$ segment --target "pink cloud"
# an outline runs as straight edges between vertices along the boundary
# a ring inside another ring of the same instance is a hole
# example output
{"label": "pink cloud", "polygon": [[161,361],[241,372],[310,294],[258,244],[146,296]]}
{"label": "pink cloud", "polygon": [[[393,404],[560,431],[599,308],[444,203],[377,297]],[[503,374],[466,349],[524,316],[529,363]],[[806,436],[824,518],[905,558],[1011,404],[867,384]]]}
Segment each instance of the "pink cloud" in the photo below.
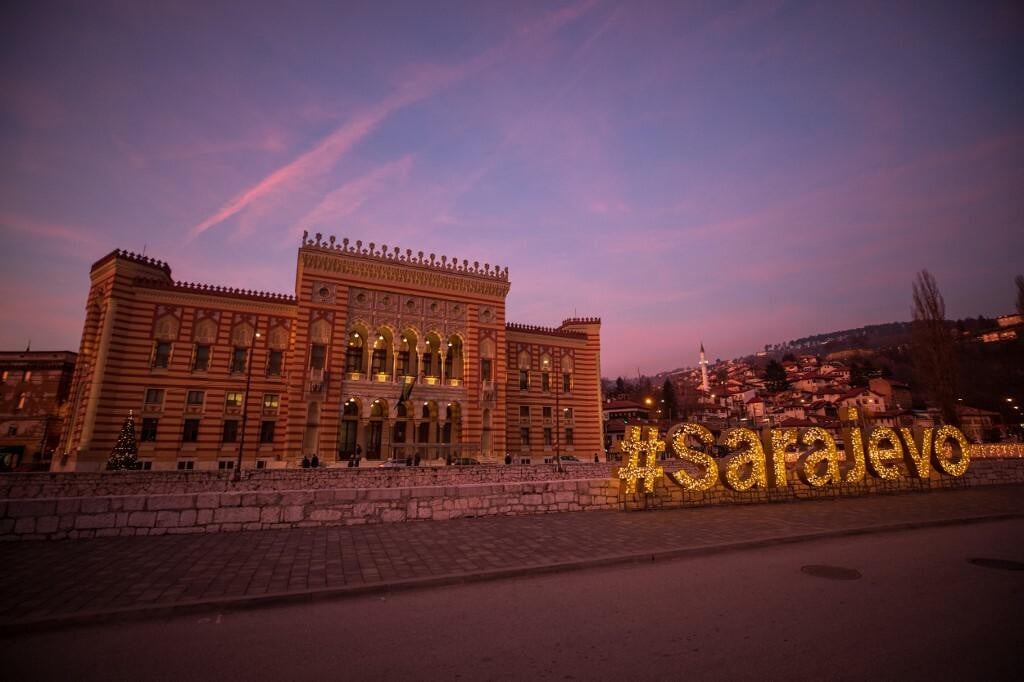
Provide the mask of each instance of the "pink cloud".
{"label": "pink cloud", "polygon": [[412,168],[413,156],[407,155],[399,159],[384,164],[328,193],[319,203],[293,226],[291,235],[297,234],[302,230],[333,223],[354,213],[369,199],[390,183],[404,179]]}
{"label": "pink cloud", "polygon": [[17,232],[30,237],[51,240],[55,240],[75,245],[77,247],[86,247],[93,250],[102,248],[100,240],[88,230],[80,226],[68,224],[61,224],[36,219],[21,215],[7,213],[0,216],[0,228],[7,231]]}

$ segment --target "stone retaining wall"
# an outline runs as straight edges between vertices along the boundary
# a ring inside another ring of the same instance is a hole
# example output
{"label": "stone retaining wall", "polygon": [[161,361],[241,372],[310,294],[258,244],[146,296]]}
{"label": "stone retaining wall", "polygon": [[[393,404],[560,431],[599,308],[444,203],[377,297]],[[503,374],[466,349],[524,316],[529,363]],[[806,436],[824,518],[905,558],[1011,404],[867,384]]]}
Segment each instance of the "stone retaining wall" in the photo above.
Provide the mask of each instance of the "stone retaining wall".
{"label": "stone retaining wall", "polygon": [[[717,504],[756,503],[1007,484],[1024,484],[1024,462],[1018,459],[998,460],[974,461],[964,477],[954,478],[934,473],[927,479],[904,478],[890,482],[868,476],[863,483],[815,489],[794,481],[787,488],[734,492],[720,485],[704,493],[686,493],[665,478],[657,483],[655,495],[625,495],[611,473],[611,465],[577,465],[576,478],[400,487],[392,485],[367,488],[317,486],[303,489],[247,490],[13,498],[0,500],[0,540],[81,538],[121,535],[145,535],[194,533],[393,522],[415,520],[441,520],[463,517],[597,510],[684,507]],[[320,477],[321,471],[298,481],[334,481],[333,476]],[[489,467],[515,476],[514,467]],[[581,477],[596,469],[604,471],[599,477]]]}

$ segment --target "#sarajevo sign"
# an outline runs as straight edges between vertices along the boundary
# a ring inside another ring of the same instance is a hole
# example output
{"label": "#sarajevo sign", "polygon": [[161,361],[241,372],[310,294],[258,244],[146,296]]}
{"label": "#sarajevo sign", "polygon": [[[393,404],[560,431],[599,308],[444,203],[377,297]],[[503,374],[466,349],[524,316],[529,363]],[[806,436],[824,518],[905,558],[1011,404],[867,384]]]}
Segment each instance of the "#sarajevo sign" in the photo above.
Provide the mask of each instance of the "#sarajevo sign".
{"label": "#sarajevo sign", "polygon": [[[843,474],[840,470],[841,455],[832,436],[822,427],[765,429],[761,435],[748,428],[734,428],[723,432],[719,442],[734,453],[721,465],[704,451],[689,447],[688,437],[708,447],[716,441],[713,435],[704,425],[688,422],[680,426],[671,442],[672,451],[681,459],[703,472],[692,474],[682,469],[669,473],[668,477],[686,491],[706,491],[720,481],[733,490],[787,486],[786,453],[795,447],[809,448],[797,462],[796,471],[803,483],[812,487],[861,482],[868,472],[882,479],[894,480],[900,477],[899,461],[905,458],[911,475],[928,479],[931,465],[950,476],[962,476],[970,464],[970,447],[964,434],[956,427],[945,425],[937,428],[897,429],[883,426],[875,427],[866,436],[856,424],[858,417],[857,408],[845,408],[841,414],[841,420],[849,425],[842,429],[847,460],[853,463]],[[617,475],[626,483],[626,493],[635,493],[639,481],[643,481],[645,492],[654,492],[655,481],[664,476],[664,469],[657,465],[658,455],[666,449],[655,428],[630,427],[621,446],[628,459]]]}

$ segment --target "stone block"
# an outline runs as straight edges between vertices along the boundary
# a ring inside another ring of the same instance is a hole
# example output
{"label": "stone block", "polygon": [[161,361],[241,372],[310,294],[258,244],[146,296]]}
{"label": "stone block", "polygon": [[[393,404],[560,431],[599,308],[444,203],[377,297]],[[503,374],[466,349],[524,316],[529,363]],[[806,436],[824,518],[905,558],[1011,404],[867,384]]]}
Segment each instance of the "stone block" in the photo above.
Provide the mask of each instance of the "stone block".
{"label": "stone block", "polygon": [[141,527],[150,528],[156,524],[156,512],[138,511],[129,514],[128,523],[129,526],[137,528]]}
{"label": "stone block", "polygon": [[387,523],[404,521],[406,517],[405,511],[401,509],[387,509],[382,512],[381,517],[382,521]]}
{"label": "stone block", "polygon": [[555,501],[559,503],[566,503],[574,501],[575,496],[574,492],[568,491],[560,491],[555,493]]}
{"label": "stone block", "polygon": [[281,508],[276,506],[266,506],[261,509],[260,516],[260,522],[266,524],[278,523],[281,518]]}
{"label": "stone block", "polygon": [[109,528],[100,528],[95,531],[95,537],[106,537],[117,536],[120,532],[118,528],[114,527]]}
{"label": "stone block", "polygon": [[115,527],[116,523],[116,516],[113,512],[104,514],[90,515],[80,515],[75,518],[75,529],[78,530],[90,529],[109,528]]}
{"label": "stone block", "polygon": [[147,503],[147,509],[151,511],[172,510],[177,510],[189,508],[193,508],[194,504],[194,496],[190,495],[155,495],[148,498]]}
{"label": "stone block", "polygon": [[251,523],[247,523],[243,525],[243,530],[260,530],[262,526],[259,522],[253,522]]}
{"label": "stone block", "polygon": [[180,511],[179,527],[190,527],[195,525],[198,513],[198,511],[194,509]]}
{"label": "stone block", "polygon": [[223,525],[232,524],[239,524],[255,522],[259,522],[260,510],[254,507],[228,507],[214,510],[214,521]]}
{"label": "stone block", "polygon": [[224,523],[219,526],[220,532],[236,532],[242,529],[242,523]]}
{"label": "stone block", "polygon": [[17,519],[14,528],[14,533],[17,535],[22,535],[32,533],[34,533],[36,529],[36,519],[33,517],[25,517]]}
{"label": "stone block", "polygon": [[325,521],[336,521],[341,519],[342,515],[341,511],[333,509],[315,509],[310,513],[309,518],[312,521],[324,522]]}
{"label": "stone block", "polygon": [[36,532],[41,533],[53,533],[58,530],[59,522],[59,517],[55,516],[49,516],[45,517],[40,517],[36,522]]}
{"label": "stone block", "polygon": [[183,534],[196,534],[205,533],[205,529],[201,527],[190,526],[188,527],[184,527],[170,528],[167,530],[168,534],[174,535]]}
{"label": "stone block", "polygon": [[16,518],[49,516],[56,514],[56,501],[52,500],[28,500],[14,499],[8,501],[7,517]]}
{"label": "stone block", "polygon": [[121,509],[128,512],[135,511],[141,511],[145,509],[146,500],[145,496],[126,496],[121,498]]}
{"label": "stone block", "polygon": [[220,499],[221,495],[218,493],[201,493],[196,496],[196,507],[199,509],[213,509],[220,506]]}
{"label": "stone block", "polygon": [[74,498],[68,499],[58,499],[56,505],[56,515],[73,514],[79,511],[81,500]]}
{"label": "stone block", "polygon": [[220,493],[219,500],[220,507],[239,507],[241,504],[242,495],[239,493]]}
{"label": "stone block", "polygon": [[333,500],[336,502],[344,502],[353,501],[357,499],[358,490],[349,488],[344,489],[335,489],[333,492]]}
{"label": "stone block", "polygon": [[285,491],[280,494],[280,504],[284,506],[305,505],[313,502],[313,493],[310,491]]}
{"label": "stone block", "polygon": [[156,523],[157,527],[166,528],[173,528],[179,526],[180,513],[178,511],[168,510],[157,512],[157,518]]}
{"label": "stone block", "polygon": [[291,506],[287,506],[283,508],[283,519],[285,522],[292,523],[301,521],[305,518],[304,507],[299,505],[295,505]]}
{"label": "stone block", "polygon": [[214,513],[212,509],[198,509],[195,524],[200,526],[204,526],[212,522]]}

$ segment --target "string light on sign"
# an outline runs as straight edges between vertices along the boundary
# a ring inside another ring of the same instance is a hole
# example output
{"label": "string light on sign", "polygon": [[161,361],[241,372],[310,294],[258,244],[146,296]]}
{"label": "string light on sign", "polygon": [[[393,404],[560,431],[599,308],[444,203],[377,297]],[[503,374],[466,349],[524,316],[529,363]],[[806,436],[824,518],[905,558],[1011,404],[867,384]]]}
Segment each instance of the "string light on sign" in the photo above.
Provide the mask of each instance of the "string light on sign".
{"label": "string light on sign", "polygon": [[[950,425],[944,425],[935,432],[933,450],[936,463],[941,470],[952,476],[962,476],[966,471],[970,463],[970,446],[964,434],[958,429]],[[955,462],[951,459],[952,449],[948,441],[955,441],[960,451],[960,456]]]}
{"label": "string light on sign", "polygon": [[[626,436],[621,444],[621,448],[628,456],[625,466],[619,469],[618,475],[626,484],[626,494],[632,494],[636,492],[638,480],[643,480],[645,492],[653,493],[656,480],[664,475],[664,469],[657,465],[657,458],[659,453],[665,451],[665,442],[658,439],[658,430],[654,428],[641,429],[635,425],[627,429]],[[640,458],[643,454],[644,464],[640,466]]]}
{"label": "string light on sign", "polygon": [[872,471],[879,477],[885,480],[897,480],[899,476],[899,466],[895,463],[903,457],[903,449],[895,430],[889,427],[876,427],[870,432],[867,448],[867,455]]}
{"label": "string light on sign", "polygon": [[[733,456],[728,462],[725,469],[725,482],[731,489],[742,492],[756,486],[761,487],[767,487],[767,476],[764,451],[760,440],[755,432],[747,428],[734,428],[724,434],[723,439],[724,444],[731,449],[736,450],[746,446],[740,453]],[[741,473],[749,463],[750,467],[748,475],[742,477]]]}
{"label": "string light on sign", "polygon": [[[830,483],[836,484],[842,481],[839,468],[839,457],[835,442],[831,435],[823,428],[815,426],[805,429],[801,438],[803,444],[812,447],[820,444],[819,448],[808,453],[803,459],[802,465],[798,470],[801,478],[805,483],[813,487],[821,487]],[[819,466],[822,462],[826,463],[825,472],[818,473]]]}
{"label": "string light on sign", "polygon": [[[899,430],[903,439],[907,458],[916,475],[921,478],[928,478],[930,474],[930,467],[929,463],[931,456],[933,441],[933,428],[913,429],[904,427]],[[919,438],[915,439],[914,434],[915,430],[919,434]]]}
{"label": "string light on sign", "polygon": [[798,429],[794,428],[782,428],[768,430],[769,438],[764,439],[770,443],[773,480],[775,487],[787,487],[786,455],[789,448],[798,443]]}
{"label": "string light on sign", "polygon": [[699,478],[692,477],[687,471],[680,469],[669,475],[671,480],[685,489],[691,491],[702,491],[710,489],[718,482],[718,468],[714,459],[704,452],[690,448],[686,443],[686,437],[693,437],[705,446],[711,446],[714,442],[714,436],[705,426],[686,421],[678,430],[672,440],[672,448],[676,455],[685,461],[696,465],[704,469],[704,475]]}

